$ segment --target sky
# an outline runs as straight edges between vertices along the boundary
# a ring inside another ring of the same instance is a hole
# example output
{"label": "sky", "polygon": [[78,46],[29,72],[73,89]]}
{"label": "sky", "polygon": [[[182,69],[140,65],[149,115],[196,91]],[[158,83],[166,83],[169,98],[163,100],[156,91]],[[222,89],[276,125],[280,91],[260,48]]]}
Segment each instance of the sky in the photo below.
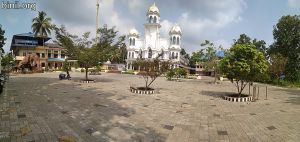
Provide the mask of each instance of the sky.
{"label": "sky", "polygon": [[[273,37],[272,32],[274,26],[282,16],[300,14],[300,0],[100,0],[100,16],[99,23],[102,27],[105,23],[110,27],[115,26],[120,35],[126,35],[131,28],[137,28],[142,38],[144,33],[144,24],[146,21],[146,13],[149,7],[155,2],[160,11],[161,21],[161,37],[169,38],[168,32],[173,25],[178,24],[182,30],[182,47],[189,53],[194,52],[203,48],[199,45],[205,40],[209,40],[217,46],[221,45],[225,48],[229,48],[233,42],[233,39],[237,39],[239,35],[244,33],[252,38],[256,38],[260,40],[265,40],[268,45],[273,42]],[[48,16],[52,18],[52,22],[57,25],[65,25],[69,33],[81,35],[85,32],[91,32],[91,36],[95,36],[96,22],[96,0],[18,0],[19,4],[27,4],[28,8],[18,9],[8,9],[5,7],[7,2],[13,3],[17,0],[0,0],[0,23],[5,31],[6,43],[4,47],[5,51],[9,51],[12,35],[17,34],[31,32],[32,19],[37,15],[38,11],[45,11]],[[54,33],[52,32],[52,36],[54,39]]]}

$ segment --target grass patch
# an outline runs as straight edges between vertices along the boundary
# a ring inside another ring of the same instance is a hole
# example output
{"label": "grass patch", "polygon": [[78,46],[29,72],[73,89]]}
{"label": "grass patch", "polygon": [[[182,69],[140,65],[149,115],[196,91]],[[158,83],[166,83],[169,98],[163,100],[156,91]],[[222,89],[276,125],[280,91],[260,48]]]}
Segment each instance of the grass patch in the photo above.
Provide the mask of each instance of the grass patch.
{"label": "grass patch", "polygon": [[296,82],[290,82],[285,80],[281,80],[278,82],[279,81],[274,81],[270,83],[273,85],[285,87],[296,88],[300,88],[300,81]]}

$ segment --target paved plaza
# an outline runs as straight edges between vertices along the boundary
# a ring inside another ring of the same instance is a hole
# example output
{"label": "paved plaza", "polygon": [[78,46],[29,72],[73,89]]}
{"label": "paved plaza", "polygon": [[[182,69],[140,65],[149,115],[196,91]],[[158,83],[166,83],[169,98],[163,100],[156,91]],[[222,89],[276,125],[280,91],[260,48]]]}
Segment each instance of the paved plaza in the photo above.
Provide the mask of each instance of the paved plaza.
{"label": "paved plaza", "polygon": [[[129,86],[140,86],[144,85],[143,79],[138,76],[132,75],[110,74],[104,73],[99,76],[89,76],[96,79],[96,83],[86,84],[79,83],[79,79],[84,77],[84,73],[71,73],[72,80],[58,80],[58,73],[45,73],[43,74],[28,74],[11,76],[4,93],[0,97],[0,142],[73,142],[147,142],[200,142],[204,141],[219,142],[269,141],[274,142],[296,142],[300,140],[300,90],[268,86],[268,99],[265,101],[265,87],[261,86],[259,99],[257,102],[243,103],[225,101],[220,97],[227,93],[237,92],[235,86],[227,81],[212,85],[213,78],[204,78],[200,80],[187,79],[180,82],[168,81],[162,77],[157,79],[152,86],[158,91],[154,95],[142,95],[130,93]],[[248,93],[247,86],[244,93]]]}

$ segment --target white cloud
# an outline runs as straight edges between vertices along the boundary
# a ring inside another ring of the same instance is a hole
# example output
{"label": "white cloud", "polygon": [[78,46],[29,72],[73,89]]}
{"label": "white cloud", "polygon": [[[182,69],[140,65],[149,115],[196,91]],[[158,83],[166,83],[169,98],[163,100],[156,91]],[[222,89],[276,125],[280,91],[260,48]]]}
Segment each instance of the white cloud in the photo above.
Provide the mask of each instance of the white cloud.
{"label": "white cloud", "polygon": [[161,20],[161,24],[160,22],[161,26],[160,33],[162,37],[168,37],[169,33],[169,32],[171,28],[174,24],[168,20],[163,20],[162,22]]}
{"label": "white cloud", "polygon": [[300,8],[300,0],[288,0],[288,6],[292,8]]}
{"label": "white cloud", "polygon": [[[157,2],[157,5],[161,12],[162,17],[161,22],[162,27],[161,32],[162,37],[167,37],[171,26],[177,23],[181,26],[183,34],[183,45],[187,51],[193,51],[200,48],[200,44],[203,40],[207,39],[211,41],[224,41],[219,43],[229,44],[228,40],[225,42],[224,37],[219,34],[219,31],[231,24],[237,23],[242,20],[241,14],[246,7],[244,0],[200,0],[202,1],[188,0],[184,1],[180,0],[165,0]],[[87,31],[91,31],[91,36],[95,35],[96,7],[96,1],[92,0],[88,2],[80,0],[53,0],[49,1],[40,1],[38,8],[47,12],[54,20],[59,25],[64,24],[71,33],[81,34]],[[127,34],[132,27],[137,27],[139,31],[143,31],[142,26],[145,21],[145,13],[152,2],[137,0],[102,0],[100,3],[100,25],[107,24],[109,27],[116,26],[117,30],[122,34]]]}
{"label": "white cloud", "polygon": [[219,31],[231,24],[237,23],[242,20],[241,14],[243,10],[246,6],[245,2],[242,0],[232,0],[216,1],[214,0],[210,2],[204,1],[204,5],[215,10],[215,11],[209,14],[212,16],[202,16],[197,17],[192,13],[187,12],[182,14],[178,20],[181,26],[182,24],[183,34],[183,44],[188,45],[185,47],[187,51],[194,51],[200,49],[200,43],[207,39],[213,42],[217,45],[221,44],[224,47],[230,47],[230,41],[226,41],[219,33]]}
{"label": "white cloud", "polygon": [[[50,1],[43,1],[39,3],[40,7],[38,8],[47,12],[49,16],[53,19],[54,23],[58,25],[65,25],[68,31],[77,35],[81,35],[85,32],[91,32],[90,36],[94,37],[96,29],[96,1],[89,2],[78,0],[63,0],[65,1],[57,0],[52,0]],[[106,0],[104,1],[100,1],[99,20],[99,26],[106,24],[110,27],[115,26],[118,31],[122,34],[127,34],[129,27],[133,25],[131,21],[128,19],[121,17],[117,11],[116,11],[114,6],[116,1],[114,0]]]}

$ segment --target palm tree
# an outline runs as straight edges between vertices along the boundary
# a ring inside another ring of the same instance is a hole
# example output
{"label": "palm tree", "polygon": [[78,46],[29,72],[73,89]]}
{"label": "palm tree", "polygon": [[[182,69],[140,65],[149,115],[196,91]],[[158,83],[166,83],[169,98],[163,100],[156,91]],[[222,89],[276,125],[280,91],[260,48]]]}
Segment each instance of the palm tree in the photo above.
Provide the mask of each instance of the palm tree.
{"label": "palm tree", "polygon": [[[51,20],[53,20],[49,17],[47,17],[47,14],[43,11],[39,11],[38,14],[38,16],[32,19],[32,28],[33,32],[35,35],[36,36],[42,37],[43,41],[43,48],[44,46],[44,39],[48,37],[47,36],[51,34],[51,30],[52,30],[54,26],[51,24]],[[46,70],[48,67],[48,63],[46,63]],[[46,54],[48,54],[47,52]]]}
{"label": "palm tree", "polygon": [[38,16],[32,19],[32,29],[35,35],[35,36],[39,36],[44,38],[51,34],[51,30],[53,26],[52,27],[51,20],[53,20],[49,17],[47,17],[47,14],[43,11],[39,11],[38,14]]}

